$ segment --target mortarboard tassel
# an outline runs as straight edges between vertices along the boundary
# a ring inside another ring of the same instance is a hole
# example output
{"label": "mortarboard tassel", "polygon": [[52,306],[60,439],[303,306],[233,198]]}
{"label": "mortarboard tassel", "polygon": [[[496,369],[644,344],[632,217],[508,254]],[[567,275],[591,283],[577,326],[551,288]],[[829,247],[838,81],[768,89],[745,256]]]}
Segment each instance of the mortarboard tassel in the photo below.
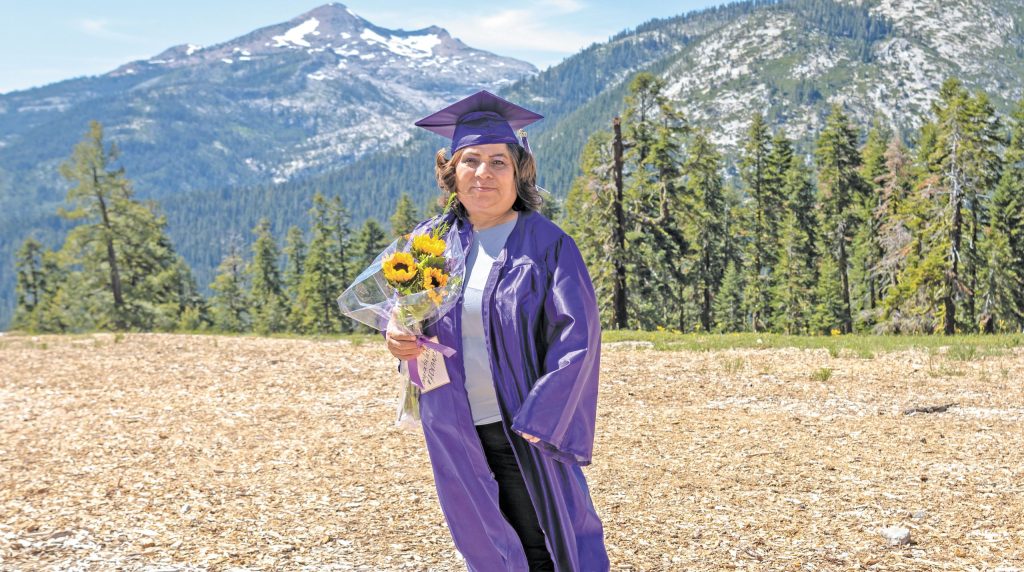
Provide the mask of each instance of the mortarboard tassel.
{"label": "mortarboard tassel", "polygon": [[518,135],[522,141],[522,145],[525,149],[527,153],[532,155],[532,151],[531,151],[527,137],[527,133],[525,129],[521,129],[518,131]]}

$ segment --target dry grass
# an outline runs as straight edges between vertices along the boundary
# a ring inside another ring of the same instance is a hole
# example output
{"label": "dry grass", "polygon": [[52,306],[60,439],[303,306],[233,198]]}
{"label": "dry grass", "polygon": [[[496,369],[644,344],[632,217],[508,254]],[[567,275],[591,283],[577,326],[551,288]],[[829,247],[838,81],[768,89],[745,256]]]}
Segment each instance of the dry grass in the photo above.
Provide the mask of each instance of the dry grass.
{"label": "dry grass", "polygon": [[[394,363],[378,343],[204,336],[101,334],[75,337],[0,337],[0,570],[462,570],[437,505],[422,436],[393,429]],[[596,505],[603,519],[614,570],[639,570],[1020,570],[1024,561],[1024,349],[1010,349],[997,355],[955,355],[917,350],[881,354],[871,360],[808,349],[656,351],[634,344],[605,344],[596,462],[587,471]],[[912,545],[890,548],[878,530],[891,525],[910,529]],[[944,413],[904,415],[906,408],[956,403]]]}

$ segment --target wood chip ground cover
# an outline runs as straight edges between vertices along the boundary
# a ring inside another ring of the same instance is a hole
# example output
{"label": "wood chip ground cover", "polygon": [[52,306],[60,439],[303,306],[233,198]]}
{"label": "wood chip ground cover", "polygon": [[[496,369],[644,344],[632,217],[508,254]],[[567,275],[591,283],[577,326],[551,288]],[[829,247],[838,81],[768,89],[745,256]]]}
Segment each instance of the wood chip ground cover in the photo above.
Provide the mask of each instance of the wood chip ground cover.
{"label": "wood chip ground cover", "polygon": [[[393,362],[380,343],[151,334],[83,336],[0,336],[0,570],[463,570],[438,507],[422,435],[392,427],[396,382]],[[820,350],[656,351],[638,343],[605,344],[595,463],[586,469],[595,504],[604,521],[613,570],[1024,570],[1024,349],[962,360],[934,351],[898,351],[867,359]],[[909,530],[911,543],[891,546],[880,531],[893,526]],[[951,405],[944,412],[904,414],[909,408]]]}

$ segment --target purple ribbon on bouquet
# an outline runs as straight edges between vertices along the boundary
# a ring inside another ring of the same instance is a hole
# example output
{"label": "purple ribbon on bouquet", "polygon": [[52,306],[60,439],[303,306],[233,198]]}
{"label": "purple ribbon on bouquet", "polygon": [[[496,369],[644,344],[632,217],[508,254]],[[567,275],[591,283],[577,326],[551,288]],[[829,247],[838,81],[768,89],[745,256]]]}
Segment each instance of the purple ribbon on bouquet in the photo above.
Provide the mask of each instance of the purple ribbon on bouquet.
{"label": "purple ribbon on bouquet", "polygon": [[[417,345],[424,347],[440,352],[446,357],[450,357],[457,353],[455,349],[433,341],[425,336],[419,335],[416,340]],[[408,361],[409,371],[411,382],[417,387],[422,390],[423,386],[422,380],[419,373],[418,362],[418,358]]]}

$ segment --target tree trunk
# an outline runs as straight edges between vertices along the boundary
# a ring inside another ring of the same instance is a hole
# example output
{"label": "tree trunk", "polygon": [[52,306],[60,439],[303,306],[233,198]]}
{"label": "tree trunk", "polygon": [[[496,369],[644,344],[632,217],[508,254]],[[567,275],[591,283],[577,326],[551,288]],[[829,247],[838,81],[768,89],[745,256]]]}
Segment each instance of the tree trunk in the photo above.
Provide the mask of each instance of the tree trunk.
{"label": "tree trunk", "polygon": [[707,254],[708,250],[707,245],[705,245],[703,258],[704,272],[705,277],[703,281],[702,294],[701,323],[704,332],[709,332],[711,328],[711,321],[712,301],[710,284],[708,282],[710,275],[710,256]]}
{"label": "tree trunk", "polygon": [[616,329],[625,329],[627,324],[626,272],[625,261],[625,218],[623,206],[624,195],[623,186],[623,172],[624,166],[622,137],[620,120],[617,116],[613,121],[614,140],[613,144],[614,158],[614,167],[615,197],[613,206],[615,219],[613,231],[613,240],[616,253],[612,262],[614,270],[613,291],[613,320]]}
{"label": "tree trunk", "polygon": [[125,326],[122,314],[124,303],[122,288],[116,254],[113,243],[113,231],[108,212],[100,187],[99,177],[93,169],[93,181],[101,213],[102,223],[105,230],[105,243],[112,291],[116,313],[115,327],[121,330]]}
{"label": "tree trunk", "polygon": [[950,174],[950,202],[952,209],[952,218],[950,226],[950,264],[943,301],[945,311],[944,322],[944,335],[954,335],[956,329],[955,300],[954,296],[959,282],[959,264],[962,230],[962,193],[961,176],[957,169],[958,154],[957,156],[959,138],[954,136],[951,162],[952,170]]}
{"label": "tree trunk", "polygon": [[852,333],[852,317],[850,291],[849,279],[847,266],[848,260],[846,249],[846,225],[844,220],[841,226],[839,234],[838,255],[837,261],[840,275],[843,301],[842,318],[842,327],[843,333]]}

